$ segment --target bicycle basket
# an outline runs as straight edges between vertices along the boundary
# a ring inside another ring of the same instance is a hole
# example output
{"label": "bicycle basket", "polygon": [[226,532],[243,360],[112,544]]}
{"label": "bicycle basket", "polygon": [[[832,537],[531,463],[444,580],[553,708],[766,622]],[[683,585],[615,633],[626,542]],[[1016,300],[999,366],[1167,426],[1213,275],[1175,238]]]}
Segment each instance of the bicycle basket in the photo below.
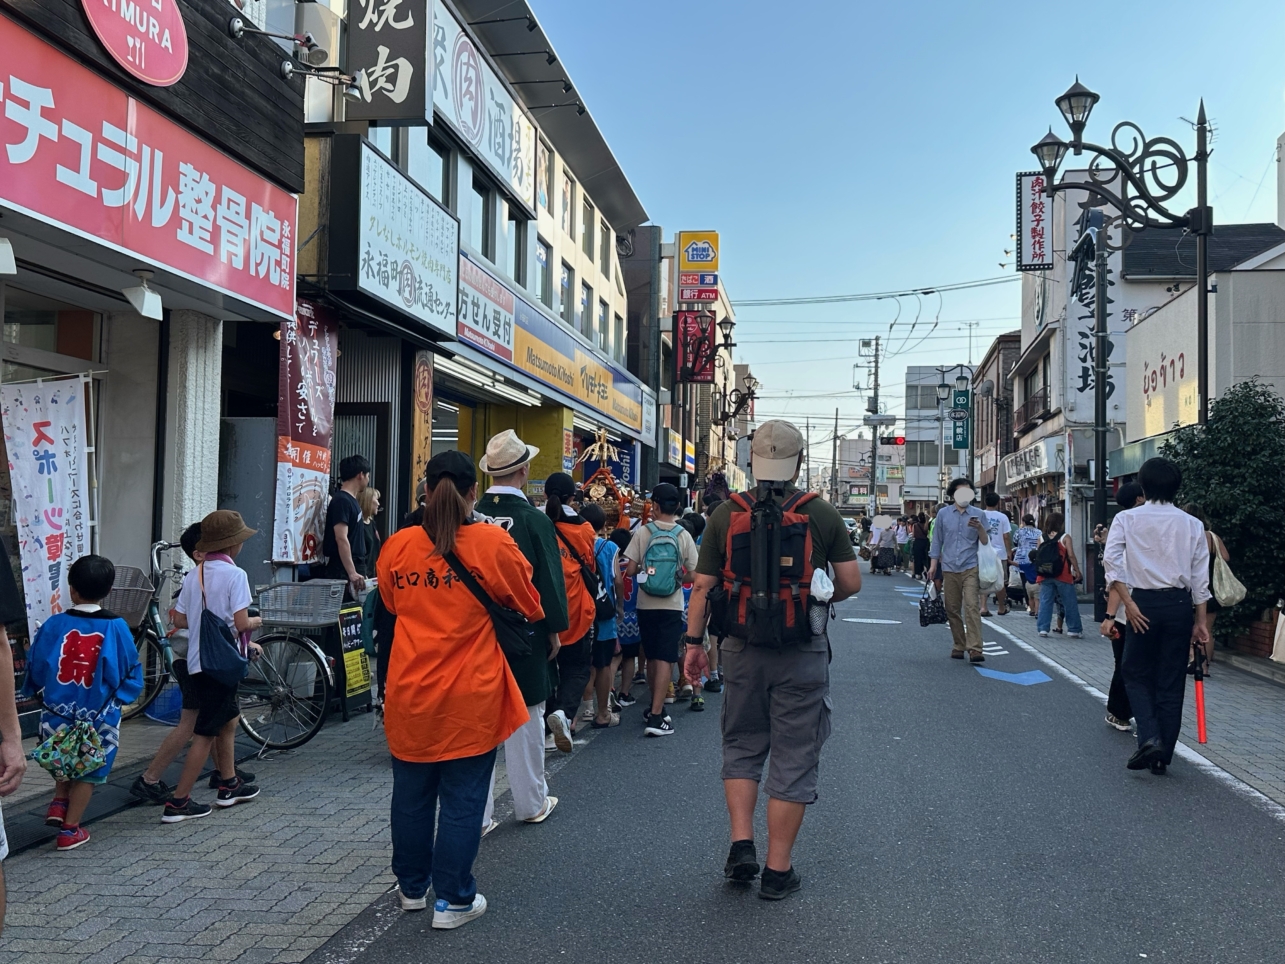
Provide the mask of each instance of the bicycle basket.
{"label": "bicycle basket", "polygon": [[337,624],[347,582],[343,580],[317,579],[301,583],[279,583],[268,586],[260,592],[258,603],[260,614],[265,624],[302,628],[321,628]]}
{"label": "bicycle basket", "polygon": [[102,602],[103,607],[124,619],[131,628],[137,628],[145,616],[154,591],[154,587],[149,577],[139,568],[126,565],[115,566],[116,575],[112,589]]}

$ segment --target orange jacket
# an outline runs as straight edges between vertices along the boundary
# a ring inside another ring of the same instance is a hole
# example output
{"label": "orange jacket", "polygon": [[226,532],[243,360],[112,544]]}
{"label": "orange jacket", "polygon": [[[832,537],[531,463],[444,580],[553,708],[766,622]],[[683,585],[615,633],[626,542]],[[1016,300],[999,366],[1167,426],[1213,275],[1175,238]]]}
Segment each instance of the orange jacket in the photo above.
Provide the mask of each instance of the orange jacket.
{"label": "orange jacket", "polygon": [[[433,544],[422,527],[413,525],[396,533],[385,542],[377,563],[380,594],[385,605],[397,618],[385,689],[385,732],[391,754],[408,762],[435,762],[479,755],[496,747],[530,718],[521,693],[499,645],[488,613],[442,558],[433,554]],[[531,578],[533,570],[511,537],[500,526],[467,524],[458,531],[455,553],[497,603],[523,613],[530,621],[544,618]]]}
{"label": "orange jacket", "polygon": [[588,522],[574,522],[568,517],[566,521],[556,523],[558,542],[568,603],[568,630],[559,635],[563,645],[575,644],[589,632],[595,622],[596,610],[595,603],[584,584],[579,563],[571,556],[564,539],[569,542],[581,559],[596,572],[594,545],[596,533]]}

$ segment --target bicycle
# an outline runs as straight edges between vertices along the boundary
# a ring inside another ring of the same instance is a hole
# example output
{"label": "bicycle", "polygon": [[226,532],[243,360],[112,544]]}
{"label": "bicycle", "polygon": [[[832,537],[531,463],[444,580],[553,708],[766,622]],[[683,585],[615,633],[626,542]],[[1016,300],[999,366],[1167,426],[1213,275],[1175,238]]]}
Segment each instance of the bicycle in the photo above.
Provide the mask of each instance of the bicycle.
{"label": "bicycle", "polygon": [[[250,663],[248,676],[238,686],[237,697],[242,731],[266,749],[293,749],[306,743],[321,729],[328,709],[335,678],[329,660],[314,641],[290,629],[295,625],[322,626],[316,605],[305,617],[287,611],[284,623],[271,607],[279,587],[309,585],[284,583],[261,588],[261,599],[267,595],[269,605],[264,622],[289,628],[265,634],[255,640],[261,652]],[[150,706],[173,675],[174,653],[161,616],[160,600],[165,584],[181,581],[185,573],[176,567],[161,567],[159,554],[180,548],[179,543],[157,542],[151,548],[152,579],[136,567],[117,566],[117,582],[103,606],[122,617],[135,630],[134,639],[144,676],[144,688],[138,699],[122,708],[122,720],[133,718]],[[339,604],[335,604],[332,622],[337,621]],[[303,623],[289,621],[290,616],[306,619]],[[313,590],[313,596],[334,594]]]}

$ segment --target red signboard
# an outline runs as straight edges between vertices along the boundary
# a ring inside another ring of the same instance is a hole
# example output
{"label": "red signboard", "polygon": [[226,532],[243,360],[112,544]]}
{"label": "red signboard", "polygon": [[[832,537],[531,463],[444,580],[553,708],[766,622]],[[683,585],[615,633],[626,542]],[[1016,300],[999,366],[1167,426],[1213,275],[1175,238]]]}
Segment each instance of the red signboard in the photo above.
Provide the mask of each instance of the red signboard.
{"label": "red signboard", "polygon": [[680,287],[678,301],[681,302],[713,302],[718,300],[718,288],[692,287]]}
{"label": "red signboard", "polygon": [[675,313],[674,338],[675,381],[682,383],[710,383],[714,381],[716,352],[715,347],[716,328],[713,313],[709,311],[679,311]]}
{"label": "red signboard", "polygon": [[294,315],[296,199],[0,15],[0,50],[4,50],[0,121],[0,204],[200,283],[287,319]]}
{"label": "red signboard", "polygon": [[188,46],[184,23],[176,0],[82,0],[84,11],[95,33],[108,52],[124,70],[143,82],[156,86],[170,86],[182,77],[188,63]]}

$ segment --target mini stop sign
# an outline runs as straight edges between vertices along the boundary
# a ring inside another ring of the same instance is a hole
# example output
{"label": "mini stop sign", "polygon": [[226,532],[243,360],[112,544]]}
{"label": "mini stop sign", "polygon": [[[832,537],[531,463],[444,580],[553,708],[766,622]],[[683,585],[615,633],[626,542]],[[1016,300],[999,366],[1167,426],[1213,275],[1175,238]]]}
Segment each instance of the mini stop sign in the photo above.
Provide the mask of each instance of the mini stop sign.
{"label": "mini stop sign", "polygon": [[139,80],[155,86],[171,86],[182,77],[188,63],[188,45],[183,19],[176,0],[81,0],[86,15],[98,39],[122,68]]}

